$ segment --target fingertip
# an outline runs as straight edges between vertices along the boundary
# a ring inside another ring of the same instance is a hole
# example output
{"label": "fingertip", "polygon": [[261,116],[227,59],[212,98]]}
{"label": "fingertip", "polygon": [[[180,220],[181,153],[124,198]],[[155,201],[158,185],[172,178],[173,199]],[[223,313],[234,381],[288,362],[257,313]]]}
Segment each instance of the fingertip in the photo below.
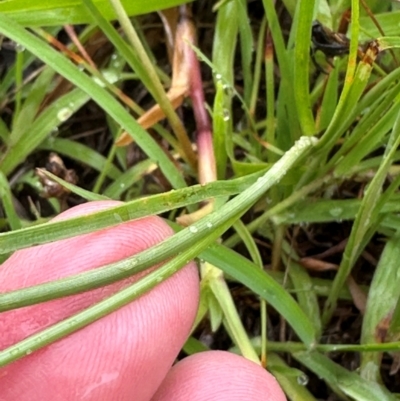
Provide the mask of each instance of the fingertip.
{"label": "fingertip", "polygon": [[182,401],[186,400],[197,401],[215,400],[222,401],[233,401],[252,400],[285,401],[286,399],[279,385],[274,377],[260,366],[242,357],[223,351],[209,351],[190,356],[181,361],[172,368],[151,401]]}
{"label": "fingertip", "polygon": [[[33,401],[50,398],[54,400],[131,400],[148,400],[155,391],[173,362],[188,334],[196,314],[199,292],[199,281],[196,264],[192,262],[142,297],[100,320],[61,340],[5,367],[0,369],[0,388],[5,389],[0,398],[6,400]],[[174,232],[160,217],[151,216],[142,219],[130,221],[117,226],[17,252],[0,269],[0,291],[8,291],[45,282],[102,266],[129,257],[162,241]],[[0,314],[0,327],[4,329],[0,338],[0,350],[105,298],[133,281],[138,277],[127,279],[100,289]],[[71,209],[56,218],[59,220],[110,208],[120,202],[93,202]]]}

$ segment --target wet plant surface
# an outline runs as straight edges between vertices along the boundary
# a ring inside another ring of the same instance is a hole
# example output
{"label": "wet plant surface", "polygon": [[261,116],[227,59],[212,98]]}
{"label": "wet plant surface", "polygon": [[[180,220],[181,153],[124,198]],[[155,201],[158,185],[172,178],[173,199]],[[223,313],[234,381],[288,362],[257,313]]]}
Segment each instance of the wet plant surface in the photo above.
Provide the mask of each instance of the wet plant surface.
{"label": "wet plant surface", "polygon": [[[134,41],[121,20],[109,23],[96,16],[95,23],[65,21],[51,28],[32,27],[27,33],[42,39],[35,52],[25,36],[14,37],[0,17],[0,30],[4,36],[1,53],[0,168],[1,180],[0,229],[6,241],[8,233],[43,224],[60,212],[101,196],[131,202],[166,192],[170,208],[148,210],[183,226],[202,221],[213,207],[216,214],[226,202],[258,182],[302,136],[318,138],[318,143],[298,159],[255,200],[245,205],[220,236],[221,246],[236,253],[221,254],[221,260],[197,254],[202,278],[203,316],[179,357],[208,348],[260,355],[288,394],[301,387],[306,400],[331,400],[363,399],[367,392],[373,401],[378,393],[386,400],[393,400],[400,391],[400,277],[396,263],[399,258],[399,147],[400,128],[398,95],[400,34],[396,29],[400,11],[395,3],[382,5],[364,4],[360,16],[353,4],[353,25],[349,27],[349,10],[335,8],[341,2],[331,1],[329,16],[323,13],[322,4],[315,15],[291,2],[254,1],[198,2],[162,14],[137,10],[128,13],[139,42]],[[267,296],[250,270],[246,282],[229,272],[222,259],[229,257],[235,272],[241,272],[239,254],[275,280]],[[248,337],[243,345],[216,317],[227,313],[217,301],[218,296],[233,298],[238,320],[230,323],[243,326]],[[175,206],[168,192],[200,184],[213,184],[220,194],[210,196],[204,191],[195,202]],[[73,63],[68,71],[40,59],[43,49],[54,49]],[[228,292],[211,286],[206,272],[223,270]],[[229,193],[218,183],[242,177],[248,181]],[[280,287],[294,303],[286,306],[275,299]],[[28,242],[5,248],[4,254],[28,246]],[[361,380],[352,382],[342,379],[351,371]],[[108,102],[110,93],[121,108]],[[173,35],[178,26],[186,36]],[[130,118],[140,124],[122,124]],[[154,83],[151,72],[157,76],[159,87]],[[351,47],[350,39],[363,45]],[[300,310],[305,317],[292,318]],[[48,238],[62,234],[49,231]],[[149,60],[154,71],[147,70]],[[93,81],[99,89],[92,91]]]}

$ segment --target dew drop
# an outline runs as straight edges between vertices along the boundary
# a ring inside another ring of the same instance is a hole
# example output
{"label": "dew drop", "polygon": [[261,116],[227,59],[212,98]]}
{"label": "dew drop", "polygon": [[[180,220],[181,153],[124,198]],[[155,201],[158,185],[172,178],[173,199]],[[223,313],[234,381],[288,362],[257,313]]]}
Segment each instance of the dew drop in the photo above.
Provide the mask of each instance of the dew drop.
{"label": "dew drop", "polygon": [[192,233],[196,233],[198,232],[198,228],[197,227],[192,225],[192,226],[189,227],[189,231]]}
{"label": "dew drop", "polygon": [[213,226],[214,225],[210,222],[207,222],[206,227],[208,228],[212,228]]}
{"label": "dew drop", "polygon": [[226,96],[231,97],[233,96],[234,92],[231,86],[227,84],[224,84],[223,87],[224,91],[226,95]]}
{"label": "dew drop", "polygon": [[12,349],[14,350],[10,350],[12,351],[10,352],[12,356],[16,356],[19,355],[20,351],[19,349]]}
{"label": "dew drop", "polygon": [[[110,83],[114,83],[118,81],[119,77],[117,73],[115,71],[111,70],[105,70],[103,73],[103,77]],[[117,67],[116,63],[114,63],[114,66]]]}
{"label": "dew drop", "polygon": [[57,118],[62,122],[66,121],[72,115],[72,111],[70,108],[66,107],[60,109],[57,114]]}
{"label": "dew drop", "polygon": [[218,73],[215,74],[215,79],[218,80],[218,81],[222,79],[222,75]]}
{"label": "dew drop", "polygon": [[309,380],[308,376],[306,374],[302,374],[297,377],[297,383],[302,386],[306,386],[308,384]]}
{"label": "dew drop", "polygon": [[329,212],[331,216],[336,217],[337,217],[341,215],[343,211],[343,209],[339,207],[337,207],[330,209]]}
{"label": "dew drop", "polygon": [[229,110],[225,109],[223,109],[222,113],[224,122],[225,121],[229,121],[230,119],[230,115]]}
{"label": "dew drop", "polygon": [[25,49],[26,48],[22,45],[17,43],[15,48],[17,52],[23,52]]}
{"label": "dew drop", "polygon": [[119,222],[123,222],[123,220],[119,214],[117,213],[115,213],[113,214],[116,221]]}

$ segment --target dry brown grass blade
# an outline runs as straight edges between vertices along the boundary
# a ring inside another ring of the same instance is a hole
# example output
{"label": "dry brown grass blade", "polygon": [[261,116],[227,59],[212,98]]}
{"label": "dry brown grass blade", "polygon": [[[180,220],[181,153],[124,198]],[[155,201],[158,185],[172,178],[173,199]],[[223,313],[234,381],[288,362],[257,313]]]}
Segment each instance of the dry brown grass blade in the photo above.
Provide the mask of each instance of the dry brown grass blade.
{"label": "dry brown grass blade", "polygon": [[[192,51],[185,41],[194,42],[192,22],[184,18],[180,20],[175,29],[175,14],[170,10],[168,15],[162,18],[167,36],[167,43],[171,44],[171,36],[175,30],[175,36],[172,61],[172,76],[171,87],[167,93],[168,98],[175,110],[180,106],[189,93],[190,83],[190,72],[191,68],[188,55],[188,51]],[[138,119],[138,123],[145,129],[149,128],[165,118],[165,114],[158,104],[156,104]],[[132,139],[127,132],[123,132],[116,142],[116,146],[125,146],[132,142]]]}
{"label": "dry brown grass blade", "polygon": [[322,260],[311,257],[305,257],[299,260],[302,266],[309,270],[316,271],[325,271],[336,270],[338,269],[338,265],[332,263],[326,262]]}
{"label": "dry brown grass blade", "polygon": [[179,14],[179,10],[177,6],[172,8],[163,10],[158,13],[162,21],[166,37],[166,42],[169,60],[172,66],[173,63],[174,45],[176,34],[178,24]]}
{"label": "dry brown grass blade", "polygon": [[80,41],[76,34],[73,26],[71,25],[65,25],[64,28],[68,35],[79,51],[88,64],[92,66],[92,68],[96,68],[95,64],[86,50]]}
{"label": "dry brown grass blade", "polygon": [[[96,70],[97,69],[96,64],[101,65],[112,49],[109,45],[107,39],[101,31],[94,32],[94,34],[89,38],[84,48],[78,38],[75,39],[80,43],[79,50],[86,56],[82,57],[70,49],[44,30],[37,29],[37,33],[53,46],[65,54],[74,62],[79,65],[87,65]],[[73,85],[66,79],[60,76],[57,80],[56,84],[53,90],[47,95],[42,104],[40,110],[44,109],[58,98],[72,89]],[[75,40],[71,39],[76,46]],[[120,100],[125,101],[125,98]]]}
{"label": "dry brown grass blade", "polygon": [[367,296],[364,292],[356,282],[352,276],[351,275],[347,278],[347,282],[349,290],[353,300],[354,304],[363,316],[365,313],[367,300]]}

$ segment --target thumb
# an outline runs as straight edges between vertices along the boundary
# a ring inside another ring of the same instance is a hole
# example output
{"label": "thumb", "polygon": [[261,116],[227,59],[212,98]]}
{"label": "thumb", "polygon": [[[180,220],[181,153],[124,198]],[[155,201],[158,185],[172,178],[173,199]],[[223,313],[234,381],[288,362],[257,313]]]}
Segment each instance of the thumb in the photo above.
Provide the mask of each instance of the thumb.
{"label": "thumb", "polygon": [[[194,263],[189,265],[139,299],[83,329],[22,359],[0,369],[0,401],[33,401],[47,399],[65,401],[88,400],[148,400],[157,388],[169,369],[187,336],[196,313],[198,298],[198,278]],[[173,233],[164,221],[154,216],[124,223],[111,228],[16,252],[0,268],[0,292],[5,292],[57,279],[112,263],[137,253],[161,241]],[[131,283],[134,279],[130,278],[99,289],[0,314],[0,350],[5,348],[99,301]],[[117,205],[117,202],[92,202],[69,210],[58,217],[63,219],[96,211]]]}

